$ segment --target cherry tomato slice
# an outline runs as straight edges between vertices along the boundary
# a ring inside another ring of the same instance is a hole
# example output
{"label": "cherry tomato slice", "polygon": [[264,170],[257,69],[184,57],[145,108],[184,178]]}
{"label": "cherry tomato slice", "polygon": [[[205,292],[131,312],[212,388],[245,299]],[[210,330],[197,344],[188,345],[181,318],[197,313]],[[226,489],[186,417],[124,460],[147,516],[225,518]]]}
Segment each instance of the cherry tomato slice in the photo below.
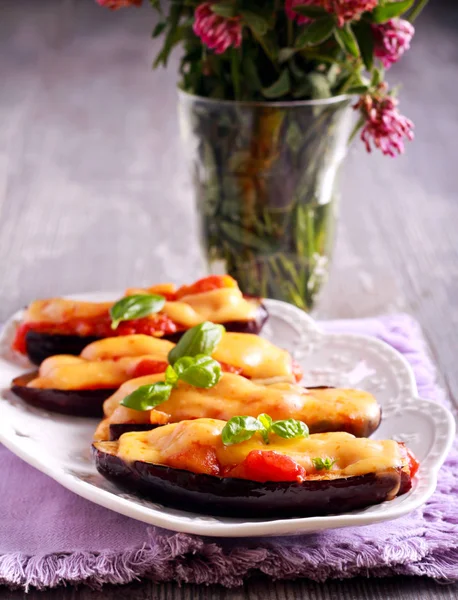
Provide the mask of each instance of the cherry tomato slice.
{"label": "cherry tomato slice", "polygon": [[150,359],[144,359],[137,364],[130,378],[135,378],[153,374],[161,373],[165,373],[168,363],[164,361],[157,361]]}
{"label": "cherry tomato slice", "polygon": [[274,451],[268,451],[252,450],[247,456],[243,462],[228,473],[228,476],[249,479],[254,481],[265,482],[269,481],[278,482],[296,481],[301,482],[306,477],[306,472],[304,468],[288,456],[279,453]]}
{"label": "cherry tomato slice", "polygon": [[231,277],[227,275],[213,275],[201,279],[188,286],[184,285],[179,288],[176,293],[176,298],[179,299],[185,296],[207,292],[217,289],[226,288],[237,288],[238,286],[236,281]]}
{"label": "cherry tomato slice", "polygon": [[406,451],[407,457],[410,473],[411,479],[415,476],[418,471],[420,464],[418,460],[415,456],[413,452],[407,447],[406,446]]}
{"label": "cherry tomato slice", "polygon": [[297,361],[293,360],[292,361],[292,373],[297,383],[300,382],[303,376],[303,372],[301,367]]}
{"label": "cherry tomato slice", "polygon": [[174,468],[187,470],[196,473],[203,473],[216,476],[220,474],[220,465],[214,448],[197,442],[192,444],[190,448],[183,452],[170,456],[167,460],[167,464]]}

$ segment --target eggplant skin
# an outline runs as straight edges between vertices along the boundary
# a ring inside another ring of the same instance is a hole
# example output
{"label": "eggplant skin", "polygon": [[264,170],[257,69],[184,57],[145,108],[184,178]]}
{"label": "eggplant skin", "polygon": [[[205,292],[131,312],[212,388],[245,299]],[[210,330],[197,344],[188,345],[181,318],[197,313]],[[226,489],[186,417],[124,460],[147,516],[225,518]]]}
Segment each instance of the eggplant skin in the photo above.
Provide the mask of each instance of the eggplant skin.
{"label": "eggplant skin", "polygon": [[47,358],[54,355],[61,354],[79,355],[86,346],[91,343],[100,339],[99,337],[91,336],[83,336],[59,334],[51,334],[33,330],[29,330],[26,334],[26,345],[27,355],[30,361],[35,365],[39,365]]}
{"label": "eggplant skin", "polygon": [[121,423],[119,424],[111,424],[109,427],[110,436],[109,439],[111,441],[115,441],[119,439],[122,434],[129,432],[138,432],[149,431],[158,427],[162,425],[147,423]]}
{"label": "eggplant skin", "polygon": [[[333,432],[346,432],[351,434],[358,438],[367,437],[374,433],[380,424],[381,420],[381,410],[377,419],[358,422],[346,421],[344,422],[336,420],[335,422],[325,421],[320,421],[309,427],[311,434]],[[162,425],[131,423],[110,424],[110,441],[118,440],[121,435],[128,432],[137,431],[146,431]]]}
{"label": "eggplant skin", "polygon": [[[83,336],[59,334],[52,334],[33,330],[29,330],[26,334],[26,345],[27,355],[32,364],[39,365],[48,357],[58,354],[62,354],[79,355],[87,345],[103,338],[92,336]],[[227,331],[258,334],[261,330],[268,318],[268,313],[265,305],[260,302],[256,318],[250,321],[236,321],[225,323],[224,325]],[[186,331],[182,331],[160,338],[176,343]]]}
{"label": "eggplant skin", "polygon": [[303,482],[261,482],[232,478],[221,478],[139,461],[126,463],[116,455],[117,442],[93,443],[93,454],[98,472],[124,489],[141,495],[149,500],[173,507],[210,515],[245,518],[276,518],[307,517],[341,513],[364,508],[391,499],[399,493],[404,493],[410,489],[410,476],[399,467],[382,472],[331,480],[323,479],[307,480]]}
{"label": "eggplant skin", "polygon": [[[348,420],[344,421],[337,420],[333,422],[323,420],[310,426],[310,433],[321,433],[343,431],[359,437],[368,437],[376,431],[381,421],[381,408],[377,417],[373,419],[369,419],[361,422]],[[121,435],[128,432],[137,431],[147,431],[162,425],[159,424],[129,423],[110,424],[110,434],[109,441],[117,441]],[[333,386],[313,386],[306,389],[329,389]]]}
{"label": "eggplant skin", "polygon": [[[227,332],[232,332],[254,334],[259,334],[269,317],[268,311],[264,304],[260,301],[258,308],[257,313],[255,318],[249,321],[234,321],[223,323],[224,326]],[[163,337],[172,342],[177,343],[185,332],[185,330]]]}
{"label": "eggplant skin", "polygon": [[36,372],[27,376],[19,377],[13,380],[11,390],[29,405],[52,412],[81,417],[92,417],[99,418],[103,417],[103,402],[117,390],[114,389],[74,390],[45,389],[41,388],[27,387],[26,382],[36,376]]}
{"label": "eggplant skin", "polygon": [[368,437],[377,430],[381,422],[381,409],[379,409],[377,416],[372,419],[368,419],[359,421],[343,420],[345,421],[339,420],[331,421],[325,420],[314,423],[310,428],[310,433],[343,432],[349,433],[359,438]]}

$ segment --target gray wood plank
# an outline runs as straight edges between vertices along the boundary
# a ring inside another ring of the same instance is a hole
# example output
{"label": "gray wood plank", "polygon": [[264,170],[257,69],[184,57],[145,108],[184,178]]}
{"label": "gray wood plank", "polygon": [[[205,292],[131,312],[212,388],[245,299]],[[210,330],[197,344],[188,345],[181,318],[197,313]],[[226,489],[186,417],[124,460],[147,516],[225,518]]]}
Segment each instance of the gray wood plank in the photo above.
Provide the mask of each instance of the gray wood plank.
{"label": "gray wood plank", "polygon": [[[175,111],[175,56],[168,71],[149,72],[156,45],[149,36],[154,20],[148,8],[110,13],[97,7],[92,0],[3,0],[0,24],[0,82],[0,132],[0,320],[36,296],[121,287],[163,279],[190,280],[204,267],[196,240],[196,223]],[[417,141],[409,145],[405,156],[397,160],[367,155],[358,144],[351,151],[343,172],[341,223],[330,280],[316,312],[321,317],[350,317],[405,310],[420,319],[451,395],[458,398],[458,371],[455,366],[456,340],[458,329],[458,273],[456,140],[458,136],[458,113],[456,109],[458,52],[456,41],[458,10],[456,1],[435,0],[419,23],[412,50],[390,74],[390,79],[403,81],[401,109],[417,123]],[[252,581],[239,590],[230,591],[217,587],[135,584],[122,588],[106,587],[101,593],[82,587],[30,593],[27,598],[100,600],[109,597],[178,599],[237,598],[390,599],[457,598],[457,586],[442,586],[426,579],[396,578],[385,580],[362,579],[330,583]],[[24,592],[1,589],[0,597],[7,599],[25,598]]]}
{"label": "gray wood plank", "polygon": [[5,600],[105,600],[122,597],[129,600],[264,600],[322,600],[453,600],[458,596],[458,586],[439,584],[429,579],[417,578],[397,577],[379,580],[358,578],[352,580],[334,581],[323,584],[303,580],[295,582],[274,582],[265,578],[254,579],[242,587],[229,590],[220,586],[212,586],[184,585],[180,587],[175,584],[156,585],[150,582],[141,582],[123,586],[104,586],[102,590],[94,590],[81,586],[74,588],[59,588],[45,592],[31,591],[27,594],[22,591],[0,591],[0,599]]}

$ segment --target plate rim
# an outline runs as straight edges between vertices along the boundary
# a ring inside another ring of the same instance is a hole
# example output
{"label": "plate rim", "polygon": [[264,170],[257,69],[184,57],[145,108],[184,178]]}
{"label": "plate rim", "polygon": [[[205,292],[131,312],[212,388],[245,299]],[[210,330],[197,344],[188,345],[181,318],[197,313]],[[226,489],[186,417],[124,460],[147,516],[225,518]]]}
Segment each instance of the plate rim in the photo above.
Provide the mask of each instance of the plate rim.
{"label": "plate rim", "polygon": [[[204,515],[182,512],[188,516],[181,517],[164,512],[157,508],[142,505],[120,495],[87,482],[63,468],[59,462],[43,463],[14,431],[10,423],[4,420],[0,421],[0,442],[24,461],[51,478],[70,491],[90,501],[131,518],[156,526],[178,532],[215,537],[258,537],[286,535],[285,528],[304,534],[326,529],[366,525],[399,518],[422,506],[435,491],[439,470],[443,463],[453,442],[455,431],[455,418],[448,409],[435,401],[419,398],[413,370],[406,358],[388,344],[373,337],[362,334],[344,333],[329,333],[321,329],[310,315],[291,305],[278,300],[265,299],[267,307],[277,308],[289,312],[295,311],[304,327],[304,331],[317,338],[350,339],[379,349],[393,357],[401,364],[408,382],[410,398],[416,402],[416,406],[422,406],[426,412],[428,408],[440,413],[443,421],[447,426],[447,436],[435,442],[435,458],[430,461],[427,478],[427,483],[422,492],[418,492],[399,505],[391,506],[388,502],[384,504],[386,508],[378,513],[354,512],[332,515],[256,521],[244,520],[240,522],[235,519],[222,522],[215,520],[208,515]],[[0,346],[5,344],[12,326],[20,317],[23,311],[19,309],[5,323],[0,334]],[[66,297],[90,299],[119,296],[119,292],[92,292],[85,294],[71,294]]]}

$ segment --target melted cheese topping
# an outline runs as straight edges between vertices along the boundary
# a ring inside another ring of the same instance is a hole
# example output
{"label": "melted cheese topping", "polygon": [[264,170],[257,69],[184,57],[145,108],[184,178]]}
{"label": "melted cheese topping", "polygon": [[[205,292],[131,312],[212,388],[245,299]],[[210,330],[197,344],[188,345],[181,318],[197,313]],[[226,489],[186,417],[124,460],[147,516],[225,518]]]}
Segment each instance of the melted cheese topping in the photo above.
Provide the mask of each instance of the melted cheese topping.
{"label": "melted cheese topping", "polygon": [[[279,378],[283,381],[294,381],[292,370],[292,359],[288,352],[279,348],[270,342],[254,334],[234,333],[225,333],[213,354],[213,358],[221,362],[240,368],[245,376],[255,379],[264,379]],[[176,345],[168,341],[141,334],[134,334],[103,339],[88,345],[81,354],[82,358],[89,360],[106,360],[120,357],[148,355],[154,360],[162,360],[167,361],[168,352]]]}
{"label": "melted cheese topping", "polygon": [[83,349],[80,356],[84,359],[92,361],[112,359],[121,357],[136,356],[148,356],[153,360],[167,361],[168,352],[176,345],[171,342],[146,335],[140,334],[134,334],[132,335],[120,336],[102,339],[90,344]]}
{"label": "melted cheese topping", "polygon": [[148,288],[128,288],[125,292],[125,296],[145,294],[153,294],[166,295],[164,296],[175,294],[177,287],[172,283],[165,283],[152,286]]}
{"label": "melted cheese topping", "polygon": [[118,456],[128,462],[138,460],[163,465],[168,465],[169,460],[192,450],[195,443],[215,449],[218,461],[223,468],[240,464],[252,450],[265,450],[278,452],[287,455],[306,469],[307,473],[315,473],[312,459],[318,457],[328,457],[336,461],[330,471],[320,472],[320,477],[332,478],[362,475],[367,473],[383,471],[402,466],[402,457],[397,442],[390,440],[373,440],[355,437],[347,433],[335,433],[315,434],[308,437],[288,440],[272,435],[270,444],[266,445],[259,434],[255,434],[250,440],[229,446],[223,446],[221,435],[225,421],[210,419],[198,419],[164,426],[147,432],[133,432],[122,435],[119,441]]}
{"label": "melted cheese topping", "polygon": [[53,324],[66,322],[75,319],[93,319],[98,317],[105,316],[111,307],[113,303],[102,303],[86,302],[61,298],[54,298],[34,301],[27,308],[24,318],[24,322],[32,323],[36,322]]}
{"label": "melted cheese topping", "polygon": [[[51,389],[72,390],[107,388],[116,388],[132,377],[138,365],[144,360],[151,360],[151,356],[126,357],[114,360],[95,361],[91,362],[80,358],[63,355],[56,355],[45,360],[40,367],[39,376],[28,383],[28,387]],[[163,380],[164,374],[160,374]]]}
{"label": "melted cheese topping", "polygon": [[229,332],[224,334],[212,357],[217,360],[241,368],[244,375],[254,379],[268,379],[279,376],[288,381],[294,381],[291,356],[288,352],[279,348],[270,342],[254,334],[234,333]]}
{"label": "melted cheese topping", "polygon": [[[206,292],[185,296],[178,301],[167,301],[160,313],[166,315],[179,325],[189,328],[206,321],[221,323],[235,321],[248,321],[255,318],[259,301],[245,299],[239,288],[221,288]],[[76,319],[93,319],[106,316],[113,303],[97,303],[80,301],[61,298],[54,299],[38,300],[30,304],[24,316],[24,322],[31,323],[64,323]]]}
{"label": "melted cheese topping", "polygon": [[174,321],[189,328],[199,324],[205,321],[211,321],[215,323],[222,323],[234,321],[248,321],[254,319],[256,315],[258,305],[258,301],[245,299],[238,288],[221,288],[206,292],[185,296],[178,301],[166,302],[162,312]]}
{"label": "melted cheese topping", "polygon": [[[155,423],[155,417],[158,413],[165,414],[170,422],[201,417],[226,420],[238,415],[256,416],[261,413],[268,413],[274,420],[292,418],[304,421],[312,429],[319,429],[322,423],[336,423],[343,430],[348,422],[355,424],[379,419],[379,408],[375,399],[371,394],[357,390],[330,389],[320,390],[308,390],[298,385],[283,383],[268,385],[261,385],[235,374],[224,373],[217,385],[209,389],[199,389],[182,382],[173,390],[168,400],[157,407],[151,417],[151,422]],[[120,405],[121,400],[141,386],[163,380],[163,374],[135,378],[122,385],[104,404],[105,419],[96,431],[96,439],[108,439],[107,434],[110,423],[137,422],[130,413],[127,419],[124,407]],[[143,421],[144,417],[139,410],[136,416]]]}

